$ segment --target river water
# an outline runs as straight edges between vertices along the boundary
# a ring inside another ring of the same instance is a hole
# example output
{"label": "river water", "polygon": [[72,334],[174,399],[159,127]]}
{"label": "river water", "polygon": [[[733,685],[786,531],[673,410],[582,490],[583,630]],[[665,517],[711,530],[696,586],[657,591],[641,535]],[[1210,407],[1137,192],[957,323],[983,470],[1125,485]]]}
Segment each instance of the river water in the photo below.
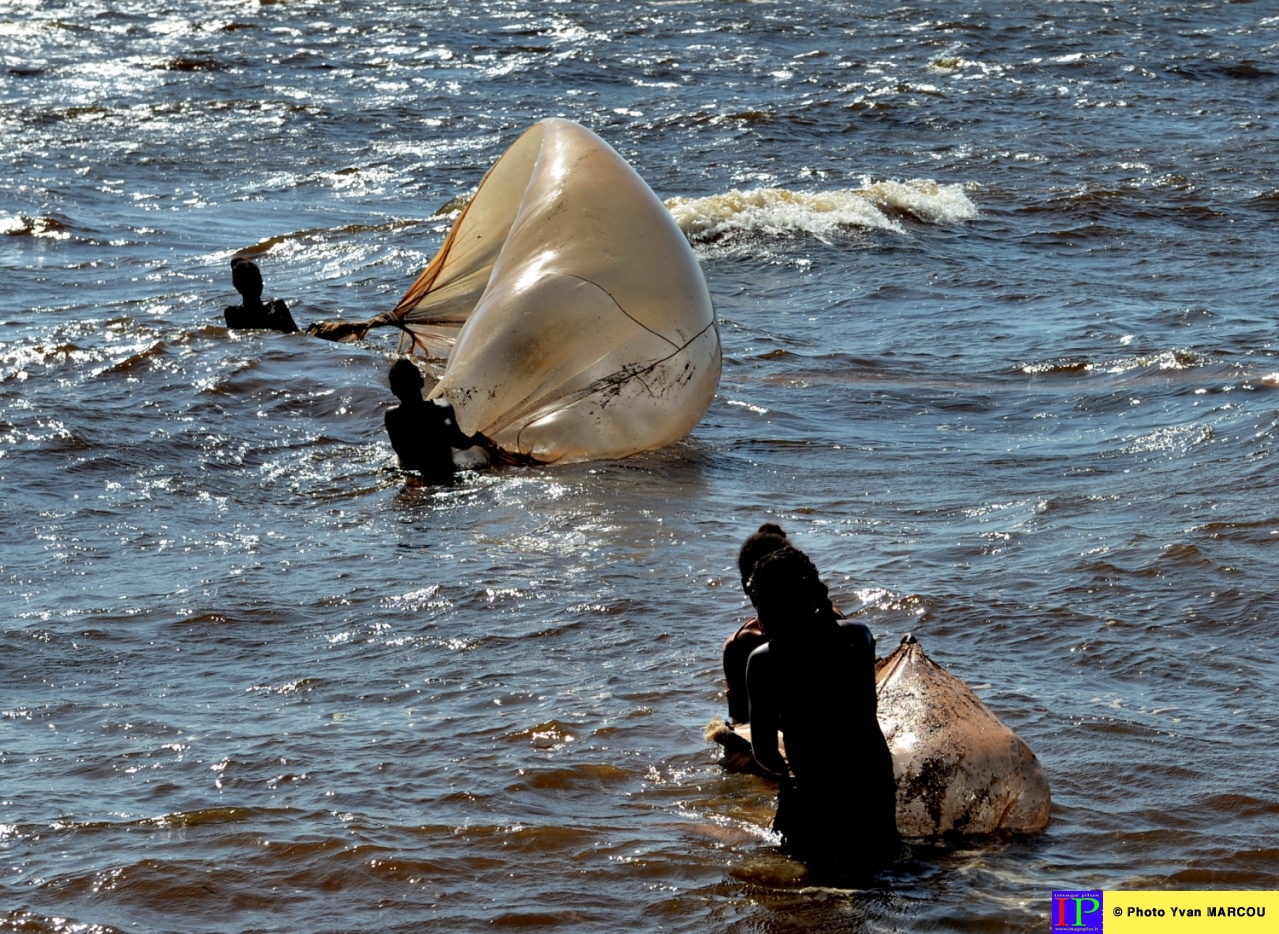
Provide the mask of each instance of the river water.
{"label": "river water", "polygon": [[[0,931],[494,931],[1045,931],[1052,889],[1279,889],[1279,769],[1275,565],[1279,547],[1279,273],[1279,10],[1265,2],[526,2],[426,3],[10,0],[0,10],[0,505]],[[298,320],[368,317],[391,308],[443,240],[451,210],[521,130],[546,115],[577,119],[611,142],[669,204],[696,248],[717,307],[726,365],[716,401],[686,442],[618,462],[490,471],[443,490],[407,485],[381,429],[394,336],[353,344],[223,328],[231,254],[249,249]],[[779,521],[820,566],[837,604],[872,627],[883,654],[908,631],[1029,742],[1052,782],[1053,822],[1040,837],[919,845],[880,877],[848,888],[812,885],[767,831],[774,798],[760,779],[722,774],[701,730],[723,707],[718,648],[749,610],[732,566],[740,540],[763,521]]]}

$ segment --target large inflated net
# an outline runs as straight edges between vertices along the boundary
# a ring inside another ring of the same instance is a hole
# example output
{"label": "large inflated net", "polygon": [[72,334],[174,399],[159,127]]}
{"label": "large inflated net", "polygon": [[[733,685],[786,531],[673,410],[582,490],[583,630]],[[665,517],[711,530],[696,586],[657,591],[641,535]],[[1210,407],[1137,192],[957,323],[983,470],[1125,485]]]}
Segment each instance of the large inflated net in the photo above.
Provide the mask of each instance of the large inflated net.
{"label": "large inflated net", "polygon": [[666,445],[685,437],[709,407],[722,370],[719,336],[708,289],[694,253],[670,213],[639,175],[607,144],[584,126],[551,118],[528,128],[489,171],[435,256],[391,314],[367,323],[401,326],[400,352],[447,358],[447,365],[430,395],[451,401],[464,432],[480,431],[506,451],[545,462],[616,458]]}

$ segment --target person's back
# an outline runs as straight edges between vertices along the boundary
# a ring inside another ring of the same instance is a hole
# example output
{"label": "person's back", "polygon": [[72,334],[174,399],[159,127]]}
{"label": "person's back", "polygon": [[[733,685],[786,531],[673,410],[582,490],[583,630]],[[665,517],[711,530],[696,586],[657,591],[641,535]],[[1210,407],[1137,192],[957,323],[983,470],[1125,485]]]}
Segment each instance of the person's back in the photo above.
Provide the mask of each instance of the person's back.
{"label": "person's back", "polygon": [[868,627],[858,622],[831,619],[828,631],[801,645],[764,646],[752,653],[748,666],[754,666],[756,679],[761,675],[761,666],[767,666],[767,677],[776,684],[778,717],[785,740],[787,760],[799,782],[864,788],[867,793],[875,792],[876,774],[880,783],[886,773],[891,779],[891,756],[878,724],[874,672],[874,640]]}
{"label": "person's back", "polygon": [[466,436],[457,424],[453,407],[443,400],[428,401],[423,399],[421,393],[424,383],[420,372],[410,359],[400,358],[390,369],[389,380],[392,391],[401,403],[385,413],[385,426],[392,445],[403,468],[418,472],[427,483],[448,484],[454,480],[453,448],[466,449],[477,443],[478,437]]}
{"label": "person's back", "polygon": [[454,477],[453,447],[450,441],[450,428],[456,428],[448,410],[419,398],[416,402],[407,399],[385,413],[385,425],[389,438],[403,468],[418,472],[426,482],[440,484],[451,483]]}
{"label": "person's back", "polygon": [[285,302],[279,298],[253,306],[242,305],[228,306],[224,309],[224,320],[228,328],[243,330],[275,330],[284,333],[293,333],[299,330]]}
{"label": "person's back", "polygon": [[[775,828],[782,836],[785,847],[796,855],[828,862],[872,864],[892,855],[897,847],[896,794],[892,757],[877,720],[873,637],[865,625],[838,618],[810,560],[789,545],[757,562],[750,587],[768,643],[754,651],[748,660],[747,677],[753,750],[758,764],[782,778]],[[785,735],[786,759],[782,760],[777,746],[779,730]]]}

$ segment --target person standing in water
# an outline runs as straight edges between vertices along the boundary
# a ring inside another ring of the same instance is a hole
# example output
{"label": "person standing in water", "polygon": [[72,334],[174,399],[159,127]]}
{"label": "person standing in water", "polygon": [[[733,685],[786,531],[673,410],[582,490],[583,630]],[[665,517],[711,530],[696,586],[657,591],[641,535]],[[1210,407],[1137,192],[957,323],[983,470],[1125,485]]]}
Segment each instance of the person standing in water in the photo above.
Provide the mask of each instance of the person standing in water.
{"label": "person standing in water", "polygon": [[263,281],[258,265],[243,256],[236,256],[231,259],[232,283],[243,299],[241,305],[227,306],[224,311],[226,326],[233,329],[272,329],[288,334],[299,330],[285,302],[280,299],[262,301]]}
{"label": "person standing in water", "polygon": [[426,482],[436,484],[451,484],[454,477],[453,449],[465,450],[483,442],[480,434],[469,436],[463,433],[458,425],[453,407],[445,400],[424,400],[421,393],[424,381],[418,368],[408,357],[402,357],[392,365],[389,376],[390,388],[401,404],[385,412],[385,426],[402,468],[418,472]]}
{"label": "person standing in water", "polygon": [[[821,864],[867,867],[884,863],[895,856],[900,842],[896,826],[896,786],[891,755],[877,720],[874,639],[867,625],[838,618],[815,566],[801,551],[787,545],[758,559],[746,584],[768,643],[751,653],[746,674],[753,755],[760,766],[780,779],[778,805],[773,827],[781,835],[783,848],[800,859]],[[779,753],[778,731],[784,731],[786,755]]]}
{"label": "person standing in water", "polygon": [[[726,699],[731,723],[743,724],[749,721],[749,703],[746,685],[746,669],[749,656],[757,648],[768,642],[757,616],[747,620],[725,642],[721,651],[726,683]],[[764,556],[790,544],[787,534],[778,524],[763,523],[756,532],[751,534],[742,545],[737,560],[744,592],[755,563]],[[845,614],[835,608],[835,615],[842,620]]]}
{"label": "person standing in water", "polygon": [[[744,623],[725,641],[721,652],[726,683],[726,696],[730,723],[746,723],[749,718],[749,705],[746,686],[746,672],[747,660],[753,651],[767,642],[758,618],[753,617]],[[756,560],[789,544],[786,532],[776,523],[764,523],[744,541],[738,555],[738,567],[744,591]]]}

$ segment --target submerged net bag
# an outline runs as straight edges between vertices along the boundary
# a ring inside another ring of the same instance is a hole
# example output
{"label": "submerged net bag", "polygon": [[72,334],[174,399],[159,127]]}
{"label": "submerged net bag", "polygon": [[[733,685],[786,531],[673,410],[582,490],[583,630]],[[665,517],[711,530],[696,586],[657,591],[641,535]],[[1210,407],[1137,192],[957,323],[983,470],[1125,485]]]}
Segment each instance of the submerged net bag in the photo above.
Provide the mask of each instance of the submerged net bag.
{"label": "submerged net bag", "polygon": [[391,313],[356,328],[394,323],[403,329],[399,351],[449,359],[431,395],[451,401],[464,432],[482,432],[506,452],[544,462],[616,458],[677,442],[695,426],[711,402],[721,373],[721,349],[709,292],[694,253],[670,213],[639,175],[597,135],[570,120],[548,119],[529,128],[492,167],[454,225],[438,253]]}

